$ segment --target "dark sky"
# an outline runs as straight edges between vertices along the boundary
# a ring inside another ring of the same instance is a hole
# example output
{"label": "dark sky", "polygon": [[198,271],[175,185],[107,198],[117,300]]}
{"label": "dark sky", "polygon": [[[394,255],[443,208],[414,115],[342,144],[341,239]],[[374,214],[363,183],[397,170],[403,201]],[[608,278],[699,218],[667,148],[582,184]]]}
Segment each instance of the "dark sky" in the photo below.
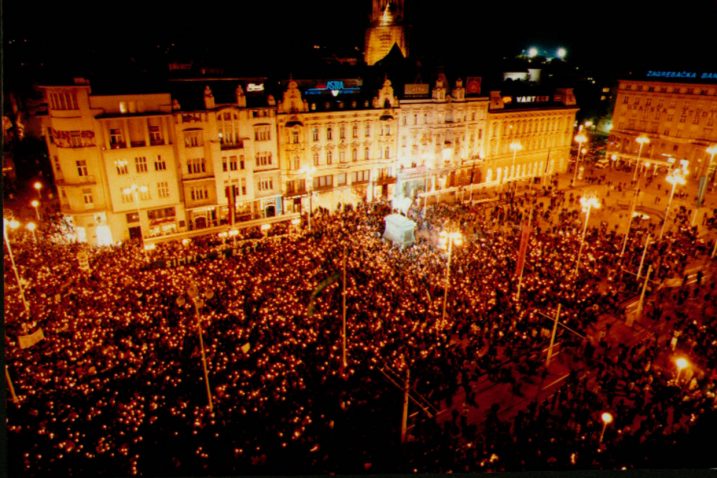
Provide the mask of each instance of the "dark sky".
{"label": "dark sky", "polygon": [[[164,58],[167,52],[241,64],[291,63],[300,61],[300,54],[315,42],[345,48],[361,47],[370,9],[370,0],[327,1],[205,0],[196,3],[159,0],[126,0],[118,2],[78,1],[33,2],[20,0],[4,0],[3,20],[6,75],[26,55],[39,56],[45,64],[65,65],[133,60],[149,62]],[[469,65],[491,63],[493,59],[512,55],[533,44],[547,47],[566,46],[569,58],[594,69],[658,68],[684,68],[717,70],[717,0],[686,0],[670,2],[620,0],[584,1],[551,0],[526,2],[507,0],[492,3],[484,0],[406,0],[413,29],[412,51],[440,63]],[[17,42],[27,38],[26,47],[17,50]]]}

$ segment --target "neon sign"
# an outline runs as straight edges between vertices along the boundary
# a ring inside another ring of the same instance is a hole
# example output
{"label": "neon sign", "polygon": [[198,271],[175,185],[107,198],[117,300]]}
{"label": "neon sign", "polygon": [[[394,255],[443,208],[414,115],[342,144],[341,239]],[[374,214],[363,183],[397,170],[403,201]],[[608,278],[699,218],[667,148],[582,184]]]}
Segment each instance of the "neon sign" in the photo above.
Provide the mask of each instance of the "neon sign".
{"label": "neon sign", "polygon": [[701,72],[701,73],[685,71],[662,71],[648,70],[646,76],[650,78],[660,78],[699,79],[717,79],[717,72]]}

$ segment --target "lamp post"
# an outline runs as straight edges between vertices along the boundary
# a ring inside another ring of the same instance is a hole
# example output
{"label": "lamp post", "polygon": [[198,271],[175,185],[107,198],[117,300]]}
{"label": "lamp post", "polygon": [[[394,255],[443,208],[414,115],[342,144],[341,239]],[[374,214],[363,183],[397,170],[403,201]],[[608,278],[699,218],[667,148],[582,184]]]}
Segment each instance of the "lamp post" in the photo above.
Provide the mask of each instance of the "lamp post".
{"label": "lamp post", "polygon": [[515,180],[516,175],[515,166],[517,152],[523,149],[522,145],[519,141],[515,141],[509,144],[509,148],[513,153],[512,157],[511,170],[511,180]]}
{"label": "lamp post", "polygon": [[447,300],[447,296],[450,283],[450,268],[452,256],[453,245],[460,246],[463,240],[462,235],[459,231],[447,232],[449,231],[440,231],[439,247],[443,249],[447,249],[448,255],[445,280],[444,295],[441,319],[441,327],[445,324],[445,319]]}
{"label": "lamp post", "polygon": [[603,440],[604,434],[608,425],[613,422],[613,416],[610,412],[605,412],[601,414],[601,419],[603,423],[603,426],[600,435],[599,439],[599,443],[601,444]]}
{"label": "lamp post", "polygon": [[677,374],[675,379],[675,383],[678,384],[683,370],[687,368],[689,365],[689,363],[687,359],[683,357],[679,357],[675,360],[675,364],[677,369]]}
{"label": "lamp post", "polygon": [[589,219],[591,208],[600,208],[600,202],[594,195],[589,197],[581,197],[580,202],[583,210],[586,214],[584,226],[581,237],[580,245],[575,268],[575,274],[577,275],[579,268],[582,250],[583,250],[585,237]]}
{"label": "lamp post", "polygon": [[575,184],[577,180],[578,170],[581,152],[582,148],[582,144],[586,142],[588,138],[584,134],[580,133],[580,134],[576,135],[574,139],[578,146],[576,158],[575,168],[573,180],[573,184]]}
{"label": "lamp post", "polygon": [[32,233],[33,241],[33,242],[37,243],[37,239],[35,231],[37,227],[37,225],[33,222],[28,222],[26,225],[26,229],[30,231]]}
{"label": "lamp post", "polygon": [[[706,153],[710,154],[710,160],[708,164],[707,174],[709,174],[709,170],[711,166],[714,159],[714,157],[717,153],[717,144],[714,145],[712,145],[706,149]],[[717,174],[713,174],[713,179],[714,183],[713,184],[717,185]]]}
{"label": "lamp post", "polygon": [[39,212],[39,208],[40,202],[36,199],[35,199],[31,201],[31,205],[35,210],[36,218],[38,222],[41,221],[41,217]]}
{"label": "lamp post", "polygon": [[[186,290],[186,295],[194,306],[196,322],[200,346],[201,358],[206,389],[209,411],[213,412],[213,404],[205,352],[201,322],[200,309],[205,303],[204,299],[210,299],[214,296],[214,292],[210,288],[200,292],[196,284],[192,283]],[[182,308],[187,302],[183,294],[176,298],[176,303]]]}
{"label": "lamp post", "polygon": [[313,167],[305,167],[300,170],[301,173],[305,174],[306,178],[305,180],[309,201],[309,213],[308,218],[309,232],[312,228],[311,224],[312,216],[312,202],[313,190],[312,177],[316,169],[312,166]]}
{"label": "lamp post", "polygon": [[132,194],[135,203],[138,223],[139,223],[140,237],[142,243],[144,239],[143,235],[141,216],[139,197],[139,193],[146,193],[148,190],[147,186],[143,185],[139,186],[133,183],[132,185],[123,189],[123,194]]}
{"label": "lamp post", "polygon": [[36,181],[33,185],[33,188],[37,191],[39,200],[42,200],[42,195],[41,191],[43,187],[43,185],[40,181]]}
{"label": "lamp post", "polygon": [[342,364],[345,371],[347,364],[347,346],[346,311],[346,283],[347,253],[346,246],[344,246],[342,265]]}
{"label": "lamp post", "polygon": [[632,222],[634,215],[639,192],[638,188],[635,189],[628,218],[627,230],[626,230],[621,251],[619,255],[619,259],[621,259],[625,251],[628,238]]}
{"label": "lamp post", "polygon": [[681,169],[675,169],[666,177],[666,181],[672,185],[671,191],[668,202],[666,208],[665,214],[659,236],[658,240],[662,239],[667,221],[669,212],[673,198],[676,186],[678,185],[686,185],[686,180]]}
{"label": "lamp post", "polygon": [[638,136],[635,140],[639,145],[638,154],[632,180],[635,181],[637,178],[637,171],[638,171],[641,154],[642,149],[644,145],[650,142],[649,138],[646,136]]}
{"label": "lamp post", "polygon": [[232,237],[233,241],[233,243],[232,247],[235,248],[236,246],[236,238],[239,233],[240,232],[236,229],[231,229],[228,231],[228,235]]}
{"label": "lamp post", "polygon": [[8,228],[15,230],[21,225],[16,219],[10,219],[10,220],[3,218],[3,235],[10,259],[13,270],[18,286],[21,300],[28,318],[30,315],[29,305],[26,299],[23,286],[13,255],[8,233]]}

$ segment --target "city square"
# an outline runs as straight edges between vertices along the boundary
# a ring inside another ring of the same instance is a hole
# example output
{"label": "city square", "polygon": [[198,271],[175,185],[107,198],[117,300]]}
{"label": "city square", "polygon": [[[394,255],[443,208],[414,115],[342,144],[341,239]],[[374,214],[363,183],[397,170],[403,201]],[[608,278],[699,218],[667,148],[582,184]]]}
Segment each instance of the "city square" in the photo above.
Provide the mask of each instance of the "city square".
{"label": "city square", "polygon": [[[668,472],[685,477],[717,468],[713,450],[717,413],[717,147],[717,68],[690,52],[680,59],[646,53],[644,63],[615,54],[638,37],[618,36],[605,44],[616,60],[601,58],[577,22],[536,43],[514,46],[539,30],[502,29],[493,46],[446,52],[446,44],[474,35],[489,41],[469,17],[456,19],[458,0],[436,10],[428,2],[369,0],[317,16],[298,5],[284,6],[275,26],[283,57],[248,47],[272,13],[269,4],[227,8],[253,21],[241,37],[234,24],[218,37],[181,34],[182,22],[143,32],[122,48],[100,41],[73,60],[50,53],[75,39],[36,36],[13,24],[6,41],[11,73],[5,85],[3,173],[5,454],[8,477],[241,476],[538,473],[554,474]],[[546,25],[557,25],[547,9],[527,8]],[[233,43],[246,45],[232,58],[225,54]],[[623,23],[641,13],[626,6]],[[500,14],[502,6],[486,5],[486,13]],[[212,12],[195,12],[197,24]]]}

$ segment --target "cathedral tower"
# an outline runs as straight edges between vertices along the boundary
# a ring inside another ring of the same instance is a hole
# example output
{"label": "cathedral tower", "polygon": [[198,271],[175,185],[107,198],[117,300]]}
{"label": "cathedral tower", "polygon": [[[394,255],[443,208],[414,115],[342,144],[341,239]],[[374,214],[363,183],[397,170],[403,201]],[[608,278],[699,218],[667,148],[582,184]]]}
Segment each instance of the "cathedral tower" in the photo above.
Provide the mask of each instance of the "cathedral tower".
{"label": "cathedral tower", "polygon": [[404,0],[372,0],[372,8],[370,26],[367,31],[365,39],[364,60],[370,66],[381,60],[390,52],[394,45],[397,45],[404,57],[408,56],[408,48],[406,40],[404,25]]}

